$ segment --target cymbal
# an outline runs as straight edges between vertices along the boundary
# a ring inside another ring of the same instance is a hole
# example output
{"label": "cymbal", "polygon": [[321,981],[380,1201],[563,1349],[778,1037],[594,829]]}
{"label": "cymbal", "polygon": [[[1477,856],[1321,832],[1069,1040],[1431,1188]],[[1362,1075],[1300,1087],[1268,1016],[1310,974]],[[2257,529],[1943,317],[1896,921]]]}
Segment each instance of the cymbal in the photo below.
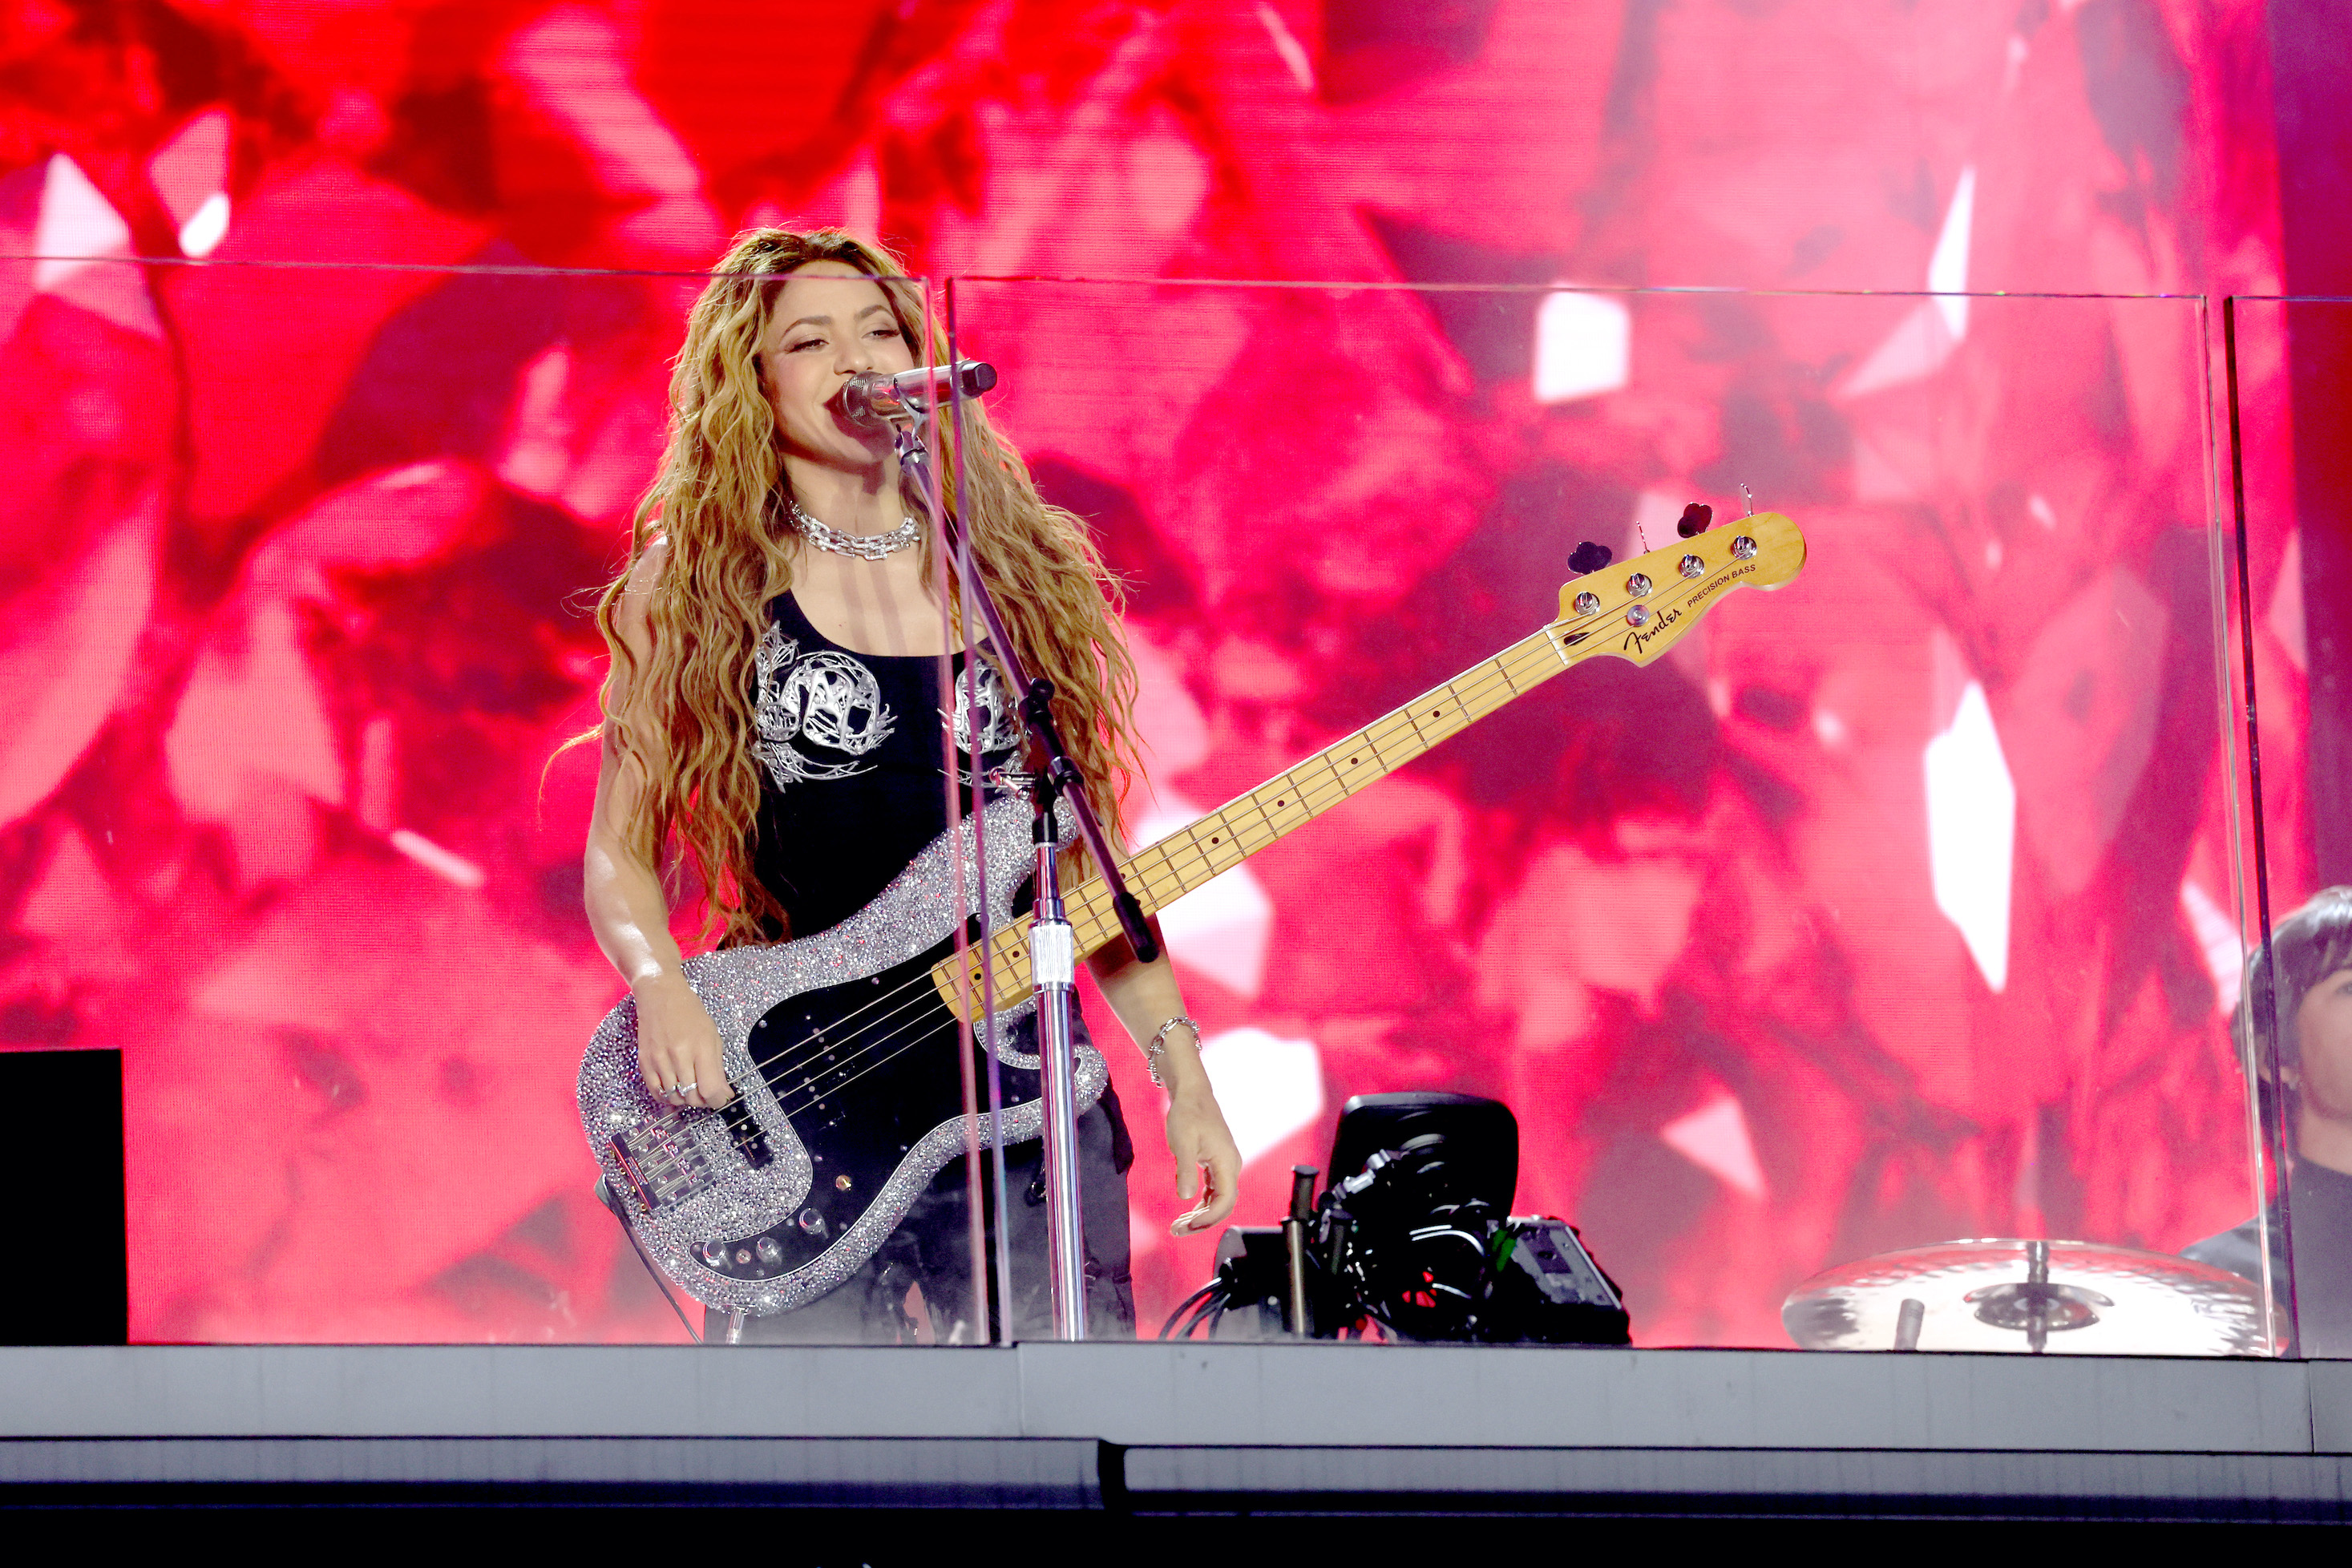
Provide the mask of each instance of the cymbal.
{"label": "cymbal", "polygon": [[1891,1251],[1827,1269],[1801,1284],[1783,1303],[1783,1326],[1801,1348],[2171,1355],[2266,1355],[2259,1288],[2238,1275],[2179,1257],[2086,1242],[1972,1239]]}

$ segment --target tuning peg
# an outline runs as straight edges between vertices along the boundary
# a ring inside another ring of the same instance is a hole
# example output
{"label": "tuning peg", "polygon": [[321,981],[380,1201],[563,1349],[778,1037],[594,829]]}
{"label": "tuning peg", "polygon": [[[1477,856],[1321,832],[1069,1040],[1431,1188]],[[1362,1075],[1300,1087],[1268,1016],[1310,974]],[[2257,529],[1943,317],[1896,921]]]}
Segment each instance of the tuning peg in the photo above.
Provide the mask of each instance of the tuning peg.
{"label": "tuning peg", "polygon": [[1612,558],[1612,552],[1606,547],[1588,540],[1581,543],[1570,555],[1569,564],[1570,571],[1579,575],[1588,574],[1601,570],[1608,565]]}
{"label": "tuning peg", "polygon": [[1686,506],[1677,524],[1677,531],[1680,536],[1686,539],[1695,537],[1707,530],[1712,525],[1713,514],[1711,506],[1694,501]]}

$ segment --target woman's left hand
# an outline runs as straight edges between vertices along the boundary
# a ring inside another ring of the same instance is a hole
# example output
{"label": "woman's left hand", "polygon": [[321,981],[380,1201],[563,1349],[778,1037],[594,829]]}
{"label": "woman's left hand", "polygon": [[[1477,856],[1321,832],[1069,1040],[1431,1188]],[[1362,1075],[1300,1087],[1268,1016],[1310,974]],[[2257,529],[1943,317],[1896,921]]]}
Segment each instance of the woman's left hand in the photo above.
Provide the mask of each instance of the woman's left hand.
{"label": "woman's left hand", "polygon": [[1177,1167],[1177,1189],[1180,1198],[1196,1202],[1172,1223],[1169,1233],[1177,1239],[1204,1232],[1228,1219],[1235,1205],[1242,1159],[1204,1073],[1197,1075],[1172,1092],[1165,1123],[1168,1143]]}

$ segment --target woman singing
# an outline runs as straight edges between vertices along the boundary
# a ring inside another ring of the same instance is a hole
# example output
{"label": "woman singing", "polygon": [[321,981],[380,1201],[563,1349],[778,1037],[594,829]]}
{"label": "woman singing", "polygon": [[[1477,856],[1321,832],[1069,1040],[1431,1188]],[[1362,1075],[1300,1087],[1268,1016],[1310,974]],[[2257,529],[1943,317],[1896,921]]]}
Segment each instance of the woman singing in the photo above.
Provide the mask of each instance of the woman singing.
{"label": "woman singing", "polygon": [[[600,944],[635,994],[641,1068],[648,1090],[676,1105],[718,1108],[731,1099],[714,1022],[684,978],[657,865],[673,838],[699,872],[723,945],[807,937],[842,921],[877,894],[947,826],[941,725],[968,751],[977,738],[988,772],[1023,761],[1022,735],[992,665],[982,659],[982,701],[961,700],[963,650],[955,652],[956,698],[938,689],[944,623],[926,529],[911,517],[887,432],[848,421],[839,397],[849,375],[914,367],[920,301],[891,258],[841,232],[760,229],[737,240],[696,304],[672,382],[670,434],[659,477],[638,511],[627,571],[604,592],[599,619],[611,650],[596,805],[585,851],[585,907]],[[1021,461],[968,405],[965,462],[940,467],[1022,655],[1056,687],[1056,718],[1097,809],[1116,837],[1118,784],[1132,761],[1132,675],[1097,560],[1077,518],[1043,502]],[[823,1342],[910,1339],[913,1287],[938,1341],[986,1341],[972,1294],[965,1172],[944,1169],[882,1249],[846,1284],[795,1310],[750,1322],[747,1338]],[[1166,958],[1144,965],[1118,941],[1089,960],[1105,996],[1171,1090],[1165,1131],[1191,1210],[1179,1233],[1213,1227],[1231,1213],[1240,1159],[1197,1056],[1198,1038]],[[1132,1334],[1125,1175],[1132,1153],[1116,1097],[1108,1091],[1078,1121],[1090,1336]],[[1027,1200],[1043,1152],[1036,1141],[1005,1150],[1014,1334],[1049,1330],[1043,1206]],[[1018,1047],[1034,1050],[1034,1015],[1015,1028]]]}

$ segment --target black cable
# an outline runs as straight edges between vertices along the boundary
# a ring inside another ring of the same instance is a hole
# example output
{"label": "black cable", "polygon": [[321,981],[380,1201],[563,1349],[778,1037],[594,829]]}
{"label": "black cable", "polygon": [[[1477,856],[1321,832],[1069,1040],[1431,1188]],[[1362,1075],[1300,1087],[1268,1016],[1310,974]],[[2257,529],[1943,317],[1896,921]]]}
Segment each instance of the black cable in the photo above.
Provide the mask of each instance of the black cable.
{"label": "black cable", "polygon": [[[1212,1280],[1182,1300],[1168,1317],[1157,1337],[1162,1341],[1180,1336],[1176,1331],[1178,1322],[1199,1303],[1204,1302],[1207,1298],[1221,1292],[1223,1281],[1221,1277]],[[1183,1333],[1189,1334],[1192,1325],[1188,1324]]]}
{"label": "black cable", "polygon": [[1216,1288],[1213,1279],[1210,1284],[1202,1287],[1189,1294],[1179,1302],[1164,1321],[1156,1337],[1162,1341],[1173,1338],[1179,1323],[1200,1300]]}
{"label": "black cable", "polygon": [[1212,1282],[1213,1288],[1205,1295],[1173,1337],[1180,1339],[1189,1339],[1205,1324],[1210,1326],[1213,1338],[1213,1326],[1234,1304],[1235,1300],[1232,1286],[1224,1278],[1222,1269],[1219,1278]]}
{"label": "black cable", "polygon": [[1180,1319],[1199,1301],[1220,1289],[1221,1280],[1213,1278],[1211,1281],[1197,1289],[1181,1300],[1163,1322],[1160,1337],[1166,1337]]}
{"label": "black cable", "polygon": [[1221,1316],[1228,1298],[1221,1292],[1204,1300],[1181,1327],[1175,1338],[1190,1340],[1201,1327],[1214,1318]]}
{"label": "black cable", "polygon": [[624,1226],[633,1248],[660,1291],[664,1301],[668,1305],[693,1343],[699,1345],[704,1342],[702,1335],[695,1330],[676,1300],[667,1279],[656,1267],[631,1226],[625,1220]]}
{"label": "black cable", "polygon": [[705,1343],[703,1338],[692,1326],[673,1295],[668,1279],[656,1267],[638,1238],[633,1225],[606,1178],[600,1177],[596,1184],[596,1194],[601,1203],[614,1213],[633,1249],[691,1341],[698,1345]]}

